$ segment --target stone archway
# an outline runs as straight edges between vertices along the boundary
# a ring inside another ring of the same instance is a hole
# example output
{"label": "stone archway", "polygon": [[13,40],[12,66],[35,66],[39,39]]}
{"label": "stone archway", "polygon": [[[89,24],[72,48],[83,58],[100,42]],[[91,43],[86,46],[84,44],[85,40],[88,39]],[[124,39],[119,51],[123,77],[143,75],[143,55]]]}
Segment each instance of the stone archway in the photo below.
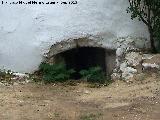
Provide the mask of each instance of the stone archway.
{"label": "stone archway", "polygon": [[[67,68],[73,68],[79,73],[80,70],[89,68],[90,67],[100,66],[106,74],[106,75],[110,75],[115,67],[116,61],[116,50],[107,48],[103,43],[98,41],[86,38],[81,38],[77,39],[72,39],[65,41],[60,42],[53,45],[52,46],[49,51],[46,58],[46,62],[50,63],[51,64],[63,62],[66,64]],[[78,78],[78,73],[75,77],[77,80]]]}

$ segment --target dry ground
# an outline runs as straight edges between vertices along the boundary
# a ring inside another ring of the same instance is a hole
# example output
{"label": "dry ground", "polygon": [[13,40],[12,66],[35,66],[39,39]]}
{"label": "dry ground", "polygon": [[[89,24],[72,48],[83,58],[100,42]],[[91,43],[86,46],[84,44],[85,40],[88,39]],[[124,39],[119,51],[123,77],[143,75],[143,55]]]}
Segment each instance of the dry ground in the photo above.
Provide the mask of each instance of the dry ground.
{"label": "dry ground", "polygon": [[88,84],[81,83],[76,86],[72,86],[66,85],[67,86],[59,85],[46,85],[35,83],[30,83],[23,85],[19,84],[10,86],[0,86],[0,120],[160,120],[160,77],[152,76],[145,78],[147,76],[142,76],[137,79],[140,80],[133,83],[126,83],[122,81],[117,81],[113,83],[107,87],[95,88],[91,88],[86,85]]}

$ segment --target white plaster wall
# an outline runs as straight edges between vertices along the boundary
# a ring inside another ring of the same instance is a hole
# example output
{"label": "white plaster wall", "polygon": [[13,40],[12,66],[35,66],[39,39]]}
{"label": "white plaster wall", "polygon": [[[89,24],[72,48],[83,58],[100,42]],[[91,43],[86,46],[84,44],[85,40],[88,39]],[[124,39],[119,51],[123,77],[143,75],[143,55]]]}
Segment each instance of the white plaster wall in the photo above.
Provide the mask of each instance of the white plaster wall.
{"label": "white plaster wall", "polygon": [[[56,41],[58,41],[69,38],[83,36],[87,34],[94,34],[92,35],[100,34],[104,34],[110,36],[113,38],[123,37],[127,36],[148,37],[148,33],[143,23],[136,21],[130,21],[130,15],[126,13],[126,9],[128,4],[128,0],[78,0],[78,5],[0,5],[0,68],[10,69],[15,71],[22,72],[30,72],[36,69],[41,62],[43,53]],[[56,1],[62,1],[60,0],[53,0]],[[14,0],[7,0],[12,1]],[[47,0],[40,0],[45,1]],[[68,1],[70,0],[63,0]],[[22,1],[28,1],[24,0]]]}

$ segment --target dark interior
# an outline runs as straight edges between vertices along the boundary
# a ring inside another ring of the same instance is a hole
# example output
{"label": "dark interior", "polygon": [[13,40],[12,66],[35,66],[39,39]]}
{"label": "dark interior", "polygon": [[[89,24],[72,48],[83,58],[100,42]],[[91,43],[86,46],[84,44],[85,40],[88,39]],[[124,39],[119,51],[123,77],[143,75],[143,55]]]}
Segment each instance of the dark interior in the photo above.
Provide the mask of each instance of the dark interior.
{"label": "dark interior", "polygon": [[105,49],[101,48],[93,47],[82,47],[80,48],[76,48],[66,51],[62,53],[60,53],[60,55],[64,60],[66,64],[67,68],[68,69],[69,69],[73,68],[76,72],[72,77],[74,79],[78,79],[80,78],[79,71],[83,69],[87,69],[91,67],[100,66],[106,74],[105,56]]}

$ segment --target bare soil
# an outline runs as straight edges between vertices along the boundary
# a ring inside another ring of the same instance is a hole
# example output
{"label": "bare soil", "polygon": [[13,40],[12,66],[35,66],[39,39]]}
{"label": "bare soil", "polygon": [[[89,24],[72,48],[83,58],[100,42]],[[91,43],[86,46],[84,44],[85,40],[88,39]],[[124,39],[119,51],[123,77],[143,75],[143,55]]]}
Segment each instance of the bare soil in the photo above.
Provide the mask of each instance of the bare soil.
{"label": "bare soil", "polygon": [[35,83],[22,84],[18,84],[9,86],[0,86],[0,120],[160,120],[160,77],[155,75],[149,77],[144,75],[143,78],[139,78],[138,80],[131,83],[127,83],[122,81],[117,81],[106,87],[96,88],[92,88],[88,87],[88,84],[84,83],[80,83],[75,86],[65,85],[59,85],[51,84],[47,85]]}

